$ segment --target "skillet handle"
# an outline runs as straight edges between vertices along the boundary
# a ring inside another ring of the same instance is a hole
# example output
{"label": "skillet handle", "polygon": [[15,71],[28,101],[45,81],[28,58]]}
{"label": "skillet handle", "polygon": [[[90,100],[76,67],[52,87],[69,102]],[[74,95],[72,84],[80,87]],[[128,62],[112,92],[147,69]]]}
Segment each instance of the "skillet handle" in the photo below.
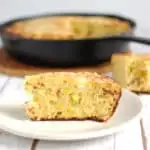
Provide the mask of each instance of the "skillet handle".
{"label": "skillet handle", "polygon": [[150,45],[150,38],[146,38],[133,36],[117,36],[113,37],[109,37],[106,39],[115,40],[124,41],[128,41],[129,43],[129,41],[143,44],[148,45]]}

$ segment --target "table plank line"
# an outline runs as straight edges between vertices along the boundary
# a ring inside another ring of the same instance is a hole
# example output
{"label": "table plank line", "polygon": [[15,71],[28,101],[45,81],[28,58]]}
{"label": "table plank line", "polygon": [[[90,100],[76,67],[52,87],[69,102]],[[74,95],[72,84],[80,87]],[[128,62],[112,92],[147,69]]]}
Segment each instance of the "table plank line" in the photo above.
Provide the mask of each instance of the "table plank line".
{"label": "table plank line", "polygon": [[113,150],[116,150],[116,134],[114,134],[113,137],[113,142],[114,140],[113,146]]}
{"label": "table plank line", "polygon": [[142,137],[143,150],[148,150],[147,143],[147,139],[145,133],[143,122],[143,119],[140,119],[141,135]]}
{"label": "table plank line", "polygon": [[0,88],[0,93],[3,92],[3,91],[7,85],[7,83],[8,83],[10,78],[6,78],[4,82]]}
{"label": "table plank line", "polygon": [[36,150],[37,145],[39,141],[39,140],[34,139],[32,142],[31,149],[32,150]]}
{"label": "table plank line", "polygon": [[4,133],[0,134],[0,150],[12,150],[10,149],[15,150],[30,150],[30,149],[32,142],[30,139],[25,138],[14,135],[7,132],[2,132]]}

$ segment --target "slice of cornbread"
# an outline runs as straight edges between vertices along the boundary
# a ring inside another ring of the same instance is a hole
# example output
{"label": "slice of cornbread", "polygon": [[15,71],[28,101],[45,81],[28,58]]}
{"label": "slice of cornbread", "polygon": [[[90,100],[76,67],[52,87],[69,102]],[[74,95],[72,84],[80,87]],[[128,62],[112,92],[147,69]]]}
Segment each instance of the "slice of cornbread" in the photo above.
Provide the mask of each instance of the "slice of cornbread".
{"label": "slice of cornbread", "polygon": [[82,72],[75,73],[71,72],[57,72],[53,73],[46,73],[37,75],[27,76],[25,77],[24,86],[25,91],[33,98],[26,104],[26,112],[28,116],[31,120],[88,120],[107,121],[114,113],[121,95],[121,90],[120,86],[116,83],[109,77],[105,77],[96,73]]}
{"label": "slice of cornbread", "polygon": [[148,54],[114,54],[111,59],[112,69],[113,79],[117,82],[123,87],[135,92],[150,92],[150,55]]}

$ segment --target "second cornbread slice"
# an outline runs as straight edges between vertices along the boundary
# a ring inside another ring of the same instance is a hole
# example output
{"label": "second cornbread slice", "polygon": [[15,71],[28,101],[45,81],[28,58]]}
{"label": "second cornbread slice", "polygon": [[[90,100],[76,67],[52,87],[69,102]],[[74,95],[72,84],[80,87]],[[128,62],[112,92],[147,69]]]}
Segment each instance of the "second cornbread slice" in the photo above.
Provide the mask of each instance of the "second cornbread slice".
{"label": "second cornbread slice", "polygon": [[127,88],[132,91],[139,92],[150,92],[150,55],[148,54],[114,54],[111,59],[112,69],[113,79],[119,83],[122,87]]}

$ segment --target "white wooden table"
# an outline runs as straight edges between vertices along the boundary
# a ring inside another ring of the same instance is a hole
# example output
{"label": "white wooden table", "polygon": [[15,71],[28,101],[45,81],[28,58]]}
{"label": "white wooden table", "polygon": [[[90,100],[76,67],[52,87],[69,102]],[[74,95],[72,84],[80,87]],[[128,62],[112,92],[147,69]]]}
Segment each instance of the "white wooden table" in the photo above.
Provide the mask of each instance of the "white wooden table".
{"label": "white wooden table", "polygon": [[[35,150],[33,149],[40,150],[46,149],[49,150],[96,150],[100,149],[107,150],[144,150],[143,147],[142,136],[141,131],[140,122],[136,122],[134,125],[125,131],[121,133],[117,134],[115,134],[106,138],[100,139],[96,139],[88,141],[74,142],[56,142],[33,140],[20,137],[1,131],[0,132],[0,150],[28,150]],[[0,75],[0,100],[7,94],[8,94],[14,90],[19,89],[22,85],[22,78],[12,77],[11,77],[4,75]]]}
{"label": "white wooden table", "polygon": [[[148,140],[146,143],[143,136],[143,132],[141,129],[140,121],[139,121],[135,123],[135,124],[125,131],[118,134],[115,134],[111,136],[101,139],[96,139],[88,141],[72,142],[57,142],[43,141],[27,139],[4,132],[1,129],[0,134],[0,150],[52,150],[149,150],[148,144]],[[12,77],[0,74],[0,101],[4,95],[8,94],[14,90],[15,89],[19,89],[22,85],[22,78]],[[148,47],[144,47],[141,45],[135,45],[134,44],[133,49],[137,51],[137,52],[141,50],[145,52],[149,51],[150,53],[150,49]],[[143,34],[145,32],[144,37],[146,33],[150,38],[150,30],[149,33],[147,31],[142,31]],[[148,123],[147,121],[147,129],[148,127],[150,132],[150,118]],[[147,140],[150,139],[150,135],[149,138],[147,135]],[[141,35],[141,31],[140,33],[136,33]],[[147,131],[146,129],[145,132]]]}

